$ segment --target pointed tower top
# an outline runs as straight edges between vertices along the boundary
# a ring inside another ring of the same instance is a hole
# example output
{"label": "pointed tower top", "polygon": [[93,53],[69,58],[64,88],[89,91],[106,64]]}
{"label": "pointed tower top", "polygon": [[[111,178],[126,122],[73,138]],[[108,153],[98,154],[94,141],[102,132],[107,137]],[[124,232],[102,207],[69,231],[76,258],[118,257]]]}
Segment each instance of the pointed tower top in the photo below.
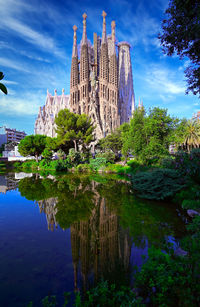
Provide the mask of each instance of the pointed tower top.
{"label": "pointed tower top", "polygon": [[107,14],[104,10],[102,13],[103,18],[106,19],[104,18],[108,15]]}
{"label": "pointed tower top", "polygon": [[87,17],[87,14],[85,12],[82,16],[85,21]]}
{"label": "pointed tower top", "polygon": [[74,33],[73,42],[73,46],[72,57],[77,57],[78,56],[77,47],[77,34],[76,36],[77,27],[75,24],[73,27]]}
{"label": "pointed tower top", "polygon": [[78,31],[77,30],[77,26],[75,24],[73,27],[74,32]]}
{"label": "pointed tower top", "polygon": [[116,25],[115,21],[113,20],[111,23],[111,28],[114,29],[115,29]]}
{"label": "pointed tower top", "polygon": [[62,92],[62,94],[64,94],[64,90],[65,91],[63,87]]}
{"label": "pointed tower top", "polygon": [[86,22],[87,14],[85,13],[82,15],[83,19],[83,29],[82,42],[81,43],[82,45],[87,44],[87,40],[86,27]]}
{"label": "pointed tower top", "polygon": [[115,21],[112,21],[111,25],[112,31],[111,37],[112,39],[112,45],[111,54],[116,54],[115,45],[115,39],[116,41],[115,36],[115,28],[116,26]]}
{"label": "pointed tower top", "polygon": [[105,44],[107,42],[106,29],[106,22],[105,18],[107,15],[105,11],[102,12],[103,20],[103,25],[102,40],[102,44]]}

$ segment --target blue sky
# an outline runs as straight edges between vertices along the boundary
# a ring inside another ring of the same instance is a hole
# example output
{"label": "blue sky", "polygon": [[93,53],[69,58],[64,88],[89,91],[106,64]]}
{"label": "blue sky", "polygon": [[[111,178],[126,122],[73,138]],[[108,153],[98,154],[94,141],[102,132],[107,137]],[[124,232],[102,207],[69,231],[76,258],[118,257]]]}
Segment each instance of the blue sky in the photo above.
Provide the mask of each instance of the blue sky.
{"label": "blue sky", "polygon": [[107,11],[107,33],[110,34],[110,25],[112,20],[116,20],[116,34],[118,41],[128,41],[131,45],[131,55],[133,70],[133,78],[136,101],[141,98],[146,108],[157,106],[168,109],[169,113],[180,118],[185,117],[190,118],[200,107],[199,99],[191,94],[185,95],[186,84],[184,70],[187,64],[187,59],[180,61],[177,56],[169,57],[163,55],[157,36],[161,26],[161,22],[164,16],[164,12],[168,5],[168,0],[136,0],[132,1],[122,0],[83,1],[54,0],[0,0],[0,71],[4,72],[5,77],[3,83],[7,86],[9,94],[6,96],[0,92],[0,126],[5,125],[9,127],[24,130],[29,134],[33,133],[35,119],[39,109],[45,102],[47,88],[52,95],[55,88],[60,95],[63,87],[66,94],[69,94],[70,72],[73,35],[72,27],[75,23],[78,28],[77,35],[80,42],[82,34],[82,15],[85,11],[88,15],[87,22],[87,36],[92,42],[93,32],[102,33],[102,10]]}

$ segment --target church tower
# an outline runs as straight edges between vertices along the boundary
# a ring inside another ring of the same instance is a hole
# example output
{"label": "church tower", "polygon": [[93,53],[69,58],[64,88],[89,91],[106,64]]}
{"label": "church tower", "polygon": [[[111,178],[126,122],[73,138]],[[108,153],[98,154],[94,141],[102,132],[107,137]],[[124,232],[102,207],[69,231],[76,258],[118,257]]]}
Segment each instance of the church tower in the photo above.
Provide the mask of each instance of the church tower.
{"label": "church tower", "polygon": [[120,122],[118,111],[119,107],[118,106],[118,66],[116,53],[115,40],[116,42],[115,35],[115,21],[112,21],[111,26],[112,31],[111,38],[111,47],[110,51],[109,68],[109,86],[108,90],[109,110],[109,114],[111,121],[111,125],[109,129],[114,130],[119,126]]}
{"label": "church tower", "polygon": [[99,86],[99,97],[100,111],[100,115],[102,123],[103,136],[107,136],[106,135],[110,130],[111,126],[109,120],[110,120],[108,98],[108,91],[109,71],[109,64],[108,51],[108,47],[106,31],[106,22],[105,18],[107,14],[103,11],[102,15],[103,17],[103,26],[102,37],[100,53],[100,65]]}
{"label": "church tower", "polygon": [[77,113],[78,112],[79,98],[78,84],[79,82],[79,70],[78,61],[77,42],[77,33],[76,35],[77,28],[75,24],[73,27],[74,32],[73,43],[72,57],[71,68],[70,90],[70,108],[73,112]]}
{"label": "church tower", "polygon": [[83,32],[81,44],[80,66],[80,102],[79,109],[77,113],[81,114],[84,113],[88,115],[89,111],[89,64],[88,45],[86,29],[86,20],[87,16],[85,12],[83,15]]}

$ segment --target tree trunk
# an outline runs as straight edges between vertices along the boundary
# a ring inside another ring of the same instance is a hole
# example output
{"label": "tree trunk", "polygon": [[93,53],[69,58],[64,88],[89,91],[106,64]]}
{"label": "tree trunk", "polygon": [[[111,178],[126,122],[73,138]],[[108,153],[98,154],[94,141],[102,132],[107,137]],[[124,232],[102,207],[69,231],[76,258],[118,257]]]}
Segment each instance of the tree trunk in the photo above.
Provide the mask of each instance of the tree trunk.
{"label": "tree trunk", "polygon": [[38,155],[36,153],[35,158],[36,156],[36,161],[38,164]]}
{"label": "tree trunk", "polygon": [[77,145],[76,140],[72,141],[74,142],[74,147],[76,153],[77,151]]}

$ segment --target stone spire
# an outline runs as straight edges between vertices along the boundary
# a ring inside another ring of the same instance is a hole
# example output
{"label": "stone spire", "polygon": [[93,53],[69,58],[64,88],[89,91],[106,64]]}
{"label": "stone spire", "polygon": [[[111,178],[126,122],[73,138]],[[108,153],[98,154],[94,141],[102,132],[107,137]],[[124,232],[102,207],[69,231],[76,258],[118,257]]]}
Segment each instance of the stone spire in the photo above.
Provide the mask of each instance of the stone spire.
{"label": "stone spire", "polygon": [[106,22],[105,18],[107,15],[105,11],[102,12],[103,20],[103,25],[102,40],[102,44],[108,43],[107,42],[106,29]]}
{"label": "stone spire", "polygon": [[83,32],[82,39],[81,43],[82,45],[87,44],[87,39],[86,26],[86,22],[87,14],[85,13],[82,15],[83,19]]}
{"label": "stone spire", "polygon": [[77,37],[76,30],[77,32],[77,27],[75,24],[73,27],[74,33],[73,42],[73,46],[72,57],[77,57],[78,56],[77,47]]}
{"label": "stone spire", "polygon": [[[73,49],[72,54],[71,69],[70,88],[70,107],[73,112],[76,112],[78,107],[78,92],[79,74],[78,58],[77,45],[77,34],[76,36],[77,27],[75,24],[73,27],[74,32],[73,41]],[[64,91],[63,94],[64,96]]]}
{"label": "stone spire", "polygon": [[111,55],[116,54],[115,43],[116,40],[115,35],[115,28],[116,26],[115,21],[112,21],[111,26],[112,32],[111,36],[112,40],[112,44],[111,47],[112,45],[111,51]]}

